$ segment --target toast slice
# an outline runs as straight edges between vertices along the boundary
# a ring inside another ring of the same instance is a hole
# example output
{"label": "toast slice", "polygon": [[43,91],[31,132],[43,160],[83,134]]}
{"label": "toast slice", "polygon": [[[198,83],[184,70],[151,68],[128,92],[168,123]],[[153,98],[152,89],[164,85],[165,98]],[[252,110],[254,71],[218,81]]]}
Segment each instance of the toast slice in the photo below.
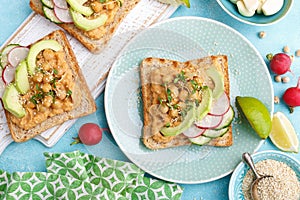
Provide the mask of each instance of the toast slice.
{"label": "toast slice", "polygon": [[[46,108],[42,106],[38,109],[38,105],[43,105],[42,103],[46,97],[46,92],[44,99],[36,99],[36,101],[41,101],[41,104],[36,104],[35,108],[30,106],[33,97],[37,97],[36,93],[31,93],[38,84],[32,81],[35,75],[31,76],[29,79],[32,88],[25,94],[21,96],[28,99],[27,104],[23,103],[26,113],[23,120],[13,115],[9,111],[5,110],[5,114],[7,119],[7,123],[12,137],[15,142],[24,142],[38,135],[44,131],[68,120],[81,117],[92,113],[96,111],[96,105],[74,54],[64,32],[59,30],[53,32],[38,41],[47,40],[56,40],[64,49],[59,51],[62,58],[56,58],[56,63],[58,59],[64,59],[65,72],[57,79],[55,71],[51,80],[55,80],[57,82],[49,82],[53,85],[55,84],[52,89],[56,92],[54,97],[52,96],[53,100],[51,105]],[[64,87],[68,87],[70,92],[69,97],[59,97],[59,92],[64,90],[58,91],[58,86],[62,84]],[[58,107],[53,106],[55,102],[60,102],[65,107],[70,104],[70,108],[64,108],[63,111]],[[50,54],[45,55],[46,48],[40,52],[38,56],[39,59],[43,60],[45,56],[49,56]],[[50,69],[47,71],[43,71],[44,74],[50,74],[47,72],[55,69]],[[50,64],[53,67],[59,67],[58,64]],[[45,88],[41,83],[39,87]],[[68,84],[62,82],[67,80]],[[48,113],[47,115],[43,115],[43,113]],[[47,76],[43,75],[43,79]],[[51,93],[48,91],[47,95]],[[34,73],[38,75],[38,72]]]}
{"label": "toast slice", "polygon": [[[100,53],[106,46],[121,22],[140,0],[110,0],[114,2],[119,4],[113,9],[105,9],[104,5],[101,13],[105,12],[108,16],[108,18],[104,25],[90,31],[86,31],[75,26],[75,23],[55,23],[59,26],[68,32],[72,36],[84,45],[87,49],[93,53]],[[33,11],[45,17],[45,13],[43,10],[44,5],[42,4],[41,0],[30,0],[30,6]],[[94,1],[90,0],[87,3]]]}
{"label": "toast slice", "polygon": [[[168,100],[176,101],[177,96],[180,100],[180,91],[178,95],[172,96],[173,94],[179,92],[170,93],[177,89],[170,89],[167,95],[165,83],[173,83],[167,86],[171,88],[174,81],[182,76],[179,75],[183,72],[186,79],[194,80],[198,79],[203,85],[207,85],[211,87],[210,78],[206,75],[205,70],[213,67],[223,75],[224,85],[224,90],[229,98],[230,91],[227,56],[223,55],[218,56],[210,56],[199,59],[183,62],[158,58],[145,58],[140,65],[140,73],[142,89],[143,110],[144,124],[143,135],[142,140],[146,147],[153,149],[159,149],[180,146],[188,145],[192,144],[188,137],[183,134],[179,134],[175,136],[164,136],[160,131],[165,125],[170,123],[170,120],[174,120],[174,118],[169,118],[170,112],[166,113],[165,106],[162,102],[172,103]],[[232,127],[230,126],[228,131],[223,136],[212,139],[207,143],[205,145],[224,147],[233,145]],[[171,107],[166,109],[171,111]]]}

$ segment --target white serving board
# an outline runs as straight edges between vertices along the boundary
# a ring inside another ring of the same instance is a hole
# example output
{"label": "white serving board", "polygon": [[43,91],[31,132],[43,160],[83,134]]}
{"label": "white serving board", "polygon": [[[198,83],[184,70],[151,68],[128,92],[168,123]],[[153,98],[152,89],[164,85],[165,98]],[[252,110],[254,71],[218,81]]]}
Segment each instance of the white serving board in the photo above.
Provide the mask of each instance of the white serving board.
{"label": "white serving board", "polygon": [[[119,53],[127,43],[130,40],[139,32],[152,24],[170,17],[178,7],[171,6],[157,2],[156,0],[141,0],[122,22],[108,45],[101,54],[92,54],[74,38],[67,34],[69,40],[81,68],[94,98],[95,98],[104,90],[107,75],[112,64]],[[39,15],[32,13],[6,42],[2,45],[1,49],[6,45],[12,43],[20,44],[25,46],[30,44],[43,37],[53,31],[61,28]],[[44,132],[40,135],[34,138],[48,147],[54,146],[58,141],[73,124],[77,120],[70,120],[59,126],[54,127]],[[13,140],[10,135],[5,116],[2,106],[0,109],[0,155]]]}

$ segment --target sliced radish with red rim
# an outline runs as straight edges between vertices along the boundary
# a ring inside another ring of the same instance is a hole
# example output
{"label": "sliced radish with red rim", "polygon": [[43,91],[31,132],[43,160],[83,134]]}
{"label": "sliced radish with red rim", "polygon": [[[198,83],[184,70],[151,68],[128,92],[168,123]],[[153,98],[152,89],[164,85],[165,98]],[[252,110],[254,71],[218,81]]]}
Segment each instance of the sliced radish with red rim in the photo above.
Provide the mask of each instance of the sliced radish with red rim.
{"label": "sliced radish with red rim", "polygon": [[195,122],[195,124],[198,128],[207,129],[213,129],[219,126],[222,121],[223,116],[206,115],[202,120],[198,121]]}
{"label": "sliced radish with red rim", "polygon": [[8,66],[9,62],[8,64],[8,59],[7,57],[9,52],[14,48],[21,45],[18,44],[10,44],[8,45],[2,50],[0,58],[0,63],[2,68],[5,68],[7,64]]}
{"label": "sliced radish with red rim", "polygon": [[70,14],[70,13],[69,9],[63,9],[56,6],[54,6],[54,11],[55,15],[58,19],[64,23],[73,23],[73,20]]}
{"label": "sliced radish with red rim", "polygon": [[68,5],[66,1],[67,0],[53,0],[54,5],[59,8],[64,9],[68,9]]}
{"label": "sliced radish with red rim", "polygon": [[194,138],[199,136],[203,134],[206,130],[206,129],[199,128],[195,125],[192,125],[191,127],[183,132],[184,135],[190,138]]}
{"label": "sliced radish with red rim", "polygon": [[230,106],[230,101],[228,95],[224,92],[218,99],[214,100],[213,101],[211,108],[209,112],[210,115],[221,116],[225,114],[229,110]]}
{"label": "sliced radish with red rim", "polygon": [[5,85],[6,83],[6,85],[10,83],[14,80],[15,76],[16,67],[11,66],[8,65],[3,69],[2,74],[2,79],[4,83]]}
{"label": "sliced radish with red rim", "polygon": [[11,66],[16,67],[20,62],[20,61],[24,60],[27,56],[29,51],[29,48],[21,46],[18,46],[10,50],[8,54],[7,55],[8,61]]}

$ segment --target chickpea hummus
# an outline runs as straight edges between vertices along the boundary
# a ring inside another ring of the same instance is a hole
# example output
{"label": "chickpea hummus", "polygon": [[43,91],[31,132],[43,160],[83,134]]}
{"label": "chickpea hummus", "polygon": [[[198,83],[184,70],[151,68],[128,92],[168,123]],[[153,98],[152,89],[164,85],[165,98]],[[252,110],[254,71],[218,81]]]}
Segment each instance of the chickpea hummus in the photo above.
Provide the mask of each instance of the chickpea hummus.
{"label": "chickpea hummus", "polygon": [[[10,119],[17,125],[25,130],[29,130],[47,119],[48,118],[72,110],[80,104],[80,90],[75,88],[76,86],[72,71],[66,61],[64,51],[58,51],[56,52],[50,49],[45,49],[38,54],[37,59],[37,70],[34,75],[29,77],[30,89],[27,93],[21,96],[21,102],[26,111],[25,117],[19,118],[13,115],[10,115]],[[76,90],[76,96],[72,92]],[[77,101],[73,101],[75,97]],[[73,103],[76,102],[76,105]]]}

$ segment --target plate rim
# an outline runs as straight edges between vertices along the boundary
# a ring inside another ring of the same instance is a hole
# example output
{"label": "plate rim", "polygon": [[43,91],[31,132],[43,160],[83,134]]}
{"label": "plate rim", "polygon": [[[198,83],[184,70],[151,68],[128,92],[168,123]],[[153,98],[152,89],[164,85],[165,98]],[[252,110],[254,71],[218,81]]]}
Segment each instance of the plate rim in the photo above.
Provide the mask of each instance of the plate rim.
{"label": "plate rim", "polygon": [[[264,150],[262,151],[256,152],[251,155],[253,159],[253,161],[256,157],[260,156],[264,156],[265,159],[267,159],[273,155],[279,155],[285,157],[290,160],[298,164],[299,168],[300,166],[300,161],[299,161],[295,158],[285,152],[283,152],[279,150]],[[235,200],[234,197],[234,187],[236,182],[236,178],[237,176],[243,169],[246,165],[242,160],[241,161],[236,167],[233,172],[229,182],[228,191],[228,196],[229,200]]]}
{"label": "plate rim", "polygon": [[[110,72],[107,77],[106,81],[106,85],[110,84],[112,74],[111,71],[116,66],[116,62],[122,57],[124,52],[126,52],[127,47],[131,45],[133,41],[142,34],[152,28],[156,28],[156,27],[166,23],[170,23],[174,21],[187,20],[193,20],[204,21],[216,24],[230,30],[239,36],[255,53],[258,57],[261,62],[264,66],[264,69],[268,71],[266,64],[259,52],[253,44],[244,36],[239,32],[233,28],[219,21],[212,19],[204,17],[190,16],[182,16],[178,17],[170,18],[154,24],[143,30],[131,39],[124,47],[117,57],[111,68]],[[195,184],[211,182],[222,178],[228,175],[233,172],[236,166],[232,167],[232,169],[225,172],[217,176],[203,180],[196,181],[180,180],[165,177],[154,173],[150,170],[145,169],[145,167],[133,162],[131,158],[124,152],[122,145],[120,147],[119,141],[116,140],[117,145],[127,158],[136,165],[144,171],[149,174],[157,178],[167,181],[174,182],[182,184]],[[109,101],[107,92],[104,91],[104,103],[105,115],[107,119],[108,126],[111,127],[111,123],[110,116],[106,113],[108,113],[108,103]],[[265,140],[261,139],[256,148],[252,150],[254,152],[258,151],[260,147],[264,144]],[[271,96],[274,96],[274,92],[272,82],[270,77],[268,75],[268,81],[271,88]],[[274,111],[274,107],[273,98],[272,99],[270,110],[270,114],[273,115]],[[114,138],[113,130],[111,131]]]}

